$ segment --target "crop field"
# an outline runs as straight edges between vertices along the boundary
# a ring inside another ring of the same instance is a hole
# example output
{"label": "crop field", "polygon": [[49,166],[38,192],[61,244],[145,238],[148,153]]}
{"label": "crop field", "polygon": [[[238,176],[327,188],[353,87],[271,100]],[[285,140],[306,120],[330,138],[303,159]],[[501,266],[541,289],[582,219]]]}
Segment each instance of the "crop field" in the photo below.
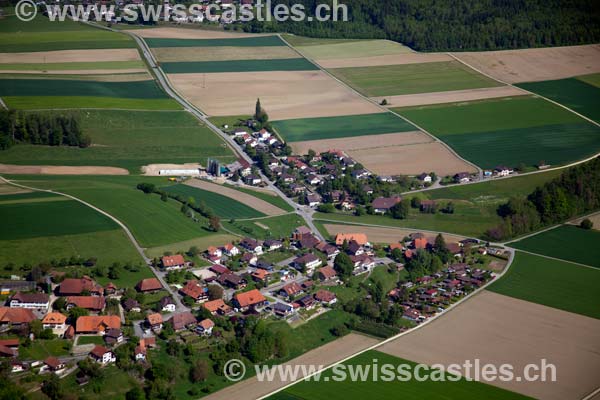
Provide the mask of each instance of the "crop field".
{"label": "crop field", "polygon": [[286,46],[248,47],[240,47],[225,46],[221,47],[205,47],[167,48],[161,47],[151,49],[158,60],[162,63],[168,62],[195,61],[199,62],[208,61],[226,61],[249,60],[283,59],[292,58],[298,58],[298,53]]}
{"label": "crop field", "polygon": [[93,110],[79,111],[74,110],[67,113],[78,116],[84,133],[91,135],[93,146],[83,149],[74,147],[54,146],[16,145],[0,153],[0,163],[27,165],[79,165],[114,166],[126,168],[132,173],[139,173],[142,166],[154,163],[174,163],[179,164],[200,161],[204,163],[207,157],[217,158],[225,162],[233,160],[233,153],[218,136],[186,112],[176,111],[149,112],[143,111]]}
{"label": "crop field", "polygon": [[222,47],[226,46],[239,47],[258,47],[281,46],[287,46],[278,36],[258,36],[254,37],[230,38],[206,39],[184,39],[162,38],[144,38],[149,47],[153,48],[166,47]]}
{"label": "crop field", "polygon": [[598,107],[600,100],[600,88],[579,79],[573,78],[558,80],[527,83],[522,83],[517,86],[548,98],[562,104],[583,115],[597,122],[600,122],[600,107]]}
{"label": "crop field", "polygon": [[224,61],[185,62],[167,62],[161,64],[161,68],[167,73],[213,73],[265,71],[294,71],[319,70],[316,66],[304,58],[290,58],[286,59],[250,60]]}
{"label": "crop field", "polygon": [[295,142],[309,140],[330,139],[366,135],[375,135],[389,133],[408,132],[417,130],[414,126],[402,119],[390,113],[380,113],[376,114],[354,115],[349,116],[296,119],[280,121],[274,121],[273,126],[284,139],[289,142]]}
{"label": "crop field", "polygon": [[280,216],[271,217],[253,220],[228,222],[230,221],[222,221],[227,229],[243,236],[249,236],[263,240],[266,239],[278,239],[290,236],[296,227],[306,224],[304,220],[296,214],[293,213]]}
{"label": "crop field", "polygon": [[[322,373],[320,382],[308,381],[302,381],[268,398],[270,400],[315,400],[358,399],[367,397],[376,398],[429,399],[478,399],[482,398],[491,399],[524,399],[528,398],[522,395],[479,382],[462,379],[455,381],[436,382],[429,379],[420,382],[416,380],[402,381],[395,380],[388,381],[367,379],[353,382],[349,379],[340,381],[332,379],[334,375],[331,369]],[[397,366],[404,364],[410,365],[414,368],[416,363],[374,350],[370,350],[355,357],[343,363],[348,366],[370,366],[374,364],[376,359],[379,365],[386,364]],[[433,372],[424,372],[425,376]]]}
{"label": "crop field", "polygon": [[462,156],[484,168],[491,168],[499,164],[507,164],[515,167],[521,162],[532,166],[543,160],[547,164],[561,164],[595,154],[600,148],[600,129],[562,108],[539,98],[520,96],[521,97],[489,100],[475,102],[394,109],[399,113],[418,124],[450,145]]}
{"label": "crop field", "polygon": [[318,61],[342,58],[359,58],[379,56],[390,55],[401,53],[407,54],[412,53],[411,49],[395,42],[383,40],[347,40],[335,42],[328,41],[327,39],[313,39],[320,42],[314,42],[308,45],[305,43],[295,44],[292,39],[291,45],[298,46],[298,50],[310,58]]}
{"label": "crop field", "polygon": [[213,210],[219,217],[229,219],[252,218],[262,217],[266,215],[250,207],[231,198],[209,191],[186,185],[179,184],[171,186],[163,187],[165,191],[183,196],[186,198],[190,197],[195,199],[196,204],[204,203]]}
{"label": "crop field", "polygon": [[395,65],[331,69],[330,71],[337,77],[363,94],[370,97],[378,96],[397,95],[471,89],[501,86],[498,82],[479,74],[456,61],[448,62],[435,62],[420,64]]}
{"label": "crop field", "polygon": [[600,248],[598,245],[600,242],[600,232],[592,230],[585,230],[572,225],[564,225],[559,227],[519,241],[510,243],[510,246],[522,250],[547,256],[600,268]]}
{"label": "crop field", "polygon": [[137,110],[141,111],[148,110],[181,110],[182,107],[174,100],[169,98],[161,99],[145,99],[104,97],[82,96],[2,96],[2,100],[11,108],[23,110],[78,109],[118,109]]}
{"label": "crop field", "polygon": [[15,16],[5,16],[0,27],[0,33],[3,39],[0,45],[0,53],[8,53],[79,49],[106,49],[135,48],[135,42],[127,35],[101,30],[68,20],[61,22],[53,22],[41,15],[29,22],[22,22]]}
{"label": "crop field", "polygon": [[512,297],[595,318],[600,319],[600,293],[597,289],[600,284],[600,271],[594,269],[530,254],[517,252],[515,259],[508,272],[501,279],[490,286],[489,290]]}
{"label": "crop field", "polygon": [[38,65],[62,63],[67,67],[73,63],[88,63],[141,61],[140,53],[134,48],[126,48],[124,49],[111,49],[109,52],[104,49],[74,50],[51,51],[35,52],[0,53],[0,64],[7,64],[16,63]]}

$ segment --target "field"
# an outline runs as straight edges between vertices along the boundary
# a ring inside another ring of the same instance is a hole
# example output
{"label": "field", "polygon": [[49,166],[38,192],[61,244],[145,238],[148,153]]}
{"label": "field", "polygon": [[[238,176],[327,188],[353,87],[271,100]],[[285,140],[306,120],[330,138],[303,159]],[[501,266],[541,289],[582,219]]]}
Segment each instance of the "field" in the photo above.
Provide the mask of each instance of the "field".
{"label": "field", "polygon": [[194,198],[197,204],[204,203],[214,211],[216,215],[222,218],[232,219],[247,218],[258,218],[266,215],[238,201],[214,192],[205,190],[187,185],[178,184],[161,188],[170,193],[181,195],[185,198]]}
{"label": "field", "polygon": [[600,110],[598,106],[600,99],[600,88],[591,84],[589,84],[582,80],[573,78],[559,80],[525,83],[520,84],[517,86],[548,98],[562,104],[583,115],[597,122],[600,122]]}
{"label": "field", "polygon": [[164,72],[172,74],[193,73],[216,73],[239,72],[268,71],[300,71],[319,70],[316,66],[304,58],[285,58],[283,59],[245,60],[225,61],[203,61],[181,62],[162,62],[161,67]]}
{"label": "field", "polygon": [[522,250],[547,256],[600,268],[600,249],[597,245],[600,241],[600,232],[590,230],[586,230],[570,225],[564,225],[559,227],[519,241],[510,243],[510,246]]}
{"label": "field", "polygon": [[500,86],[499,83],[475,72],[456,61],[436,62],[420,64],[412,64],[332,69],[330,71],[337,77],[366,96],[370,97],[448,91]]}
{"label": "field", "polygon": [[54,339],[52,340],[37,340],[33,341],[30,347],[20,346],[19,353],[20,358],[26,360],[43,360],[50,356],[54,356],[58,357],[70,354],[66,347],[69,345],[69,341],[64,339]]}
{"label": "field", "polygon": [[[373,244],[387,244],[396,243],[401,241],[412,233],[418,232],[414,230],[379,227],[332,224],[324,224],[324,227],[331,236],[332,237],[339,233],[362,233],[366,234],[369,241]],[[465,238],[462,236],[445,234],[444,237],[447,243],[457,243]]]}
{"label": "field", "polygon": [[64,63],[68,65],[72,63],[81,63],[114,62],[141,61],[138,49],[128,48],[126,49],[112,49],[110,52],[103,49],[77,50],[47,51],[41,52],[0,53],[0,64],[22,63],[39,64],[45,64]]}
{"label": "field", "polygon": [[295,228],[305,224],[304,220],[296,214],[287,214],[285,215],[253,220],[228,222],[230,221],[222,221],[225,228],[241,236],[248,236],[259,239],[279,239],[285,237],[289,237]]}
{"label": "field", "polygon": [[254,47],[240,47],[222,46],[224,47],[172,48],[155,48],[151,50],[161,63],[180,61],[194,61],[198,62],[207,61],[220,61],[257,60],[298,58],[298,53],[288,47],[280,46]]}
{"label": "field", "polygon": [[255,36],[253,37],[247,37],[199,39],[186,39],[164,38],[149,38],[147,37],[144,39],[150,48],[154,48],[167,47],[171,48],[180,47],[222,47],[226,46],[237,47],[259,47],[282,46],[287,46],[278,36]]}
{"label": "field", "polygon": [[144,99],[103,97],[81,96],[14,96],[6,97],[2,96],[2,100],[11,108],[25,110],[64,109],[116,109],[137,111],[162,110],[181,110],[181,106],[175,101],[171,99]]}
{"label": "field", "polygon": [[294,211],[294,208],[291,206],[284,200],[271,191],[265,190],[259,190],[243,187],[235,187],[235,191],[236,190],[240,192],[245,193],[263,200],[282,210],[289,212]]}
{"label": "field", "polygon": [[236,38],[268,36],[273,36],[266,34],[255,34],[240,32],[233,32],[217,29],[192,29],[169,27],[163,27],[165,26],[148,29],[135,29],[134,33],[138,36],[145,38],[161,38],[184,39],[217,39]]}
{"label": "field", "polygon": [[262,106],[268,113],[271,120],[364,114],[381,112],[380,108],[355,94],[322,71],[275,71],[271,72],[219,73],[207,74],[172,74],[168,76],[177,91],[195,105],[211,116],[227,116],[253,113],[257,97],[260,97]]}
{"label": "field", "polygon": [[533,166],[543,160],[548,164],[561,164],[587,157],[596,153],[600,147],[599,129],[575,115],[553,104],[539,98],[523,96],[484,101],[394,109],[399,113],[418,124],[450,145],[463,157],[484,168],[492,168],[500,164],[506,164],[514,167],[521,163]]}
{"label": "field", "polygon": [[367,67],[382,66],[386,66],[410,64],[421,64],[435,62],[446,62],[454,60],[449,55],[441,53],[406,53],[401,51],[397,53],[385,55],[365,57],[326,59],[319,59],[319,65],[326,69],[333,68]]}
{"label": "field", "polygon": [[[374,381],[370,379],[354,382],[349,379],[341,380],[333,379],[335,375],[331,369],[321,374],[323,381],[304,381],[290,387],[281,392],[269,397],[268,400],[332,400],[348,398],[348,394],[352,393],[352,398],[358,398],[373,397],[377,398],[428,399],[478,399],[482,398],[491,399],[526,399],[526,397],[515,393],[478,382],[461,379],[455,382],[433,382],[429,380],[421,382],[416,380],[404,381]],[[347,371],[349,375],[352,367],[364,368],[376,364],[380,365],[387,364],[396,366],[409,365],[414,368],[416,363],[374,350],[371,350],[353,358],[344,363],[348,367]],[[432,373],[424,373],[424,377]]]}
{"label": "field", "polygon": [[480,360],[480,365],[490,363],[498,367],[504,363],[512,365],[516,376],[521,376],[524,366],[533,363],[539,365],[541,358],[557,366],[557,382],[540,381],[530,382],[513,380],[508,382],[497,381],[488,383],[495,386],[533,397],[553,400],[580,399],[595,389],[598,383],[596,371],[600,368],[600,321],[500,295],[492,292],[484,291],[425,327],[381,346],[378,350],[399,357],[427,364],[439,363],[446,365],[453,363],[463,365],[466,360]]}
{"label": "field", "polygon": [[273,122],[273,126],[284,139],[289,142],[295,142],[309,140],[331,139],[367,135],[376,135],[389,133],[406,132],[411,132],[416,130],[416,128],[404,120],[390,113],[380,113],[376,114],[354,115],[335,117],[330,117],[299,119],[280,121]]}
{"label": "field", "polygon": [[74,110],[67,113],[78,116],[84,133],[90,135],[93,145],[89,148],[25,145],[17,145],[0,153],[0,163],[30,165],[74,165],[118,166],[139,174],[141,166],[153,163],[183,163],[195,161],[205,162],[207,157],[216,158],[226,161],[234,159],[232,152],[219,137],[189,114],[181,111],[161,112],[103,110]]}
{"label": "field", "polygon": [[383,40],[364,40],[356,41],[350,40],[335,42],[329,42],[325,39],[322,44],[314,43],[307,45],[290,43],[297,46],[299,51],[311,59],[315,59],[316,61],[346,58],[383,56],[401,53],[412,53],[411,49],[395,42]]}
{"label": "field", "polygon": [[489,290],[505,295],[594,318],[600,319],[600,294],[596,289],[600,283],[600,271],[591,268],[520,252],[517,252],[515,260],[504,277],[490,286]]}
{"label": "field", "polygon": [[[186,184],[195,188],[202,189],[203,192],[212,192],[228,198],[236,202],[240,202],[244,205],[259,212],[262,216],[271,215],[269,216],[283,214],[285,211],[269,202],[263,199],[279,198],[276,196],[271,196],[267,194],[259,196],[260,192],[248,190],[244,191],[237,190],[227,185],[220,185],[197,179],[187,180]],[[288,205],[284,201],[283,204]]]}
{"label": "field", "polygon": [[591,45],[547,48],[516,50],[454,53],[454,56],[489,75],[497,79],[510,83],[541,81],[559,79],[600,72],[600,64],[598,60],[600,53],[600,45]]}

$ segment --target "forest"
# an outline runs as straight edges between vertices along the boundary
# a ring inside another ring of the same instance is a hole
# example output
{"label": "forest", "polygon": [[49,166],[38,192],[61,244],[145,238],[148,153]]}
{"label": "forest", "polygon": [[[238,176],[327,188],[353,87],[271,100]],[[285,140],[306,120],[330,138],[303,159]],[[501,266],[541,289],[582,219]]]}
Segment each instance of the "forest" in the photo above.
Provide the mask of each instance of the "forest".
{"label": "forest", "polygon": [[13,111],[0,111],[0,150],[5,150],[18,143],[39,145],[60,146],[68,146],[89,147],[91,144],[91,138],[82,132],[79,122],[74,116],[68,115],[45,113],[36,113]]}
{"label": "forest", "polygon": [[568,169],[559,177],[537,188],[526,198],[512,198],[506,203],[501,205],[498,209],[498,213],[503,219],[503,223],[487,231],[487,235],[490,239],[497,240],[507,239],[528,233],[546,226],[550,226],[600,209],[600,156],[591,161]]}
{"label": "forest", "polygon": [[[589,0],[455,0],[451,2],[431,0],[342,0],[338,2],[348,6],[349,21],[326,22],[308,21],[264,22],[254,21],[244,25],[243,30],[257,32],[282,31],[304,36],[323,38],[390,39],[404,44],[418,51],[459,51],[508,49],[573,45],[595,43],[600,40],[600,2]],[[333,0],[272,0],[272,8],[279,4],[303,4],[309,15],[313,14],[317,5],[323,3],[331,4]]]}

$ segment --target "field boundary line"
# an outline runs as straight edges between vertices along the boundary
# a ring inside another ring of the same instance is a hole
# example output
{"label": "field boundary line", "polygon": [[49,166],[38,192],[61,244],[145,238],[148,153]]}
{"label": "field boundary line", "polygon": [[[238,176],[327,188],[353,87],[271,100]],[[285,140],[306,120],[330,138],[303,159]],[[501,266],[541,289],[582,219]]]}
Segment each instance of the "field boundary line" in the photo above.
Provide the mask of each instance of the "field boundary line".
{"label": "field boundary line", "polygon": [[588,268],[593,270],[600,271],[600,268],[591,266],[586,264],[584,264],[573,261],[563,259],[545,255],[512,247],[507,245],[506,247],[510,248],[518,252],[526,253],[528,254],[537,256],[552,260],[559,261],[576,265],[582,267]]}
{"label": "field boundary line", "polygon": [[409,119],[397,113],[396,112],[381,105],[377,102],[366,96],[361,93],[335,76],[313,59],[307,56],[295,47],[290,45],[282,36],[281,34],[278,34],[281,40],[288,46],[300,55],[319,67],[320,70],[343,86],[350,90],[355,94],[359,96],[364,100],[376,105],[379,109],[392,114],[400,118],[409,123],[429,136],[435,141],[440,143],[456,157],[460,160],[474,167],[477,171],[481,178],[483,175],[483,169],[470,161],[467,160],[462,157],[446,143],[441,140],[420,126]]}
{"label": "field boundary line", "polygon": [[600,393],[600,387],[599,387],[593,391],[589,394],[585,396],[582,400],[589,400],[593,399],[596,395]]}
{"label": "field boundary line", "polygon": [[429,324],[452,311],[465,302],[473,298],[499,279],[507,273],[511,266],[514,260],[515,252],[510,249],[510,256],[507,264],[503,271],[495,275],[495,277],[484,285],[474,291],[469,295],[448,307],[444,312],[439,313],[413,328],[386,339],[367,348],[359,351],[341,360],[331,364],[296,381],[288,384],[278,389],[258,398],[258,400],[263,400],[292,386],[324,372],[334,367],[368,351],[375,350],[379,347],[396,340],[404,336],[412,333]]}

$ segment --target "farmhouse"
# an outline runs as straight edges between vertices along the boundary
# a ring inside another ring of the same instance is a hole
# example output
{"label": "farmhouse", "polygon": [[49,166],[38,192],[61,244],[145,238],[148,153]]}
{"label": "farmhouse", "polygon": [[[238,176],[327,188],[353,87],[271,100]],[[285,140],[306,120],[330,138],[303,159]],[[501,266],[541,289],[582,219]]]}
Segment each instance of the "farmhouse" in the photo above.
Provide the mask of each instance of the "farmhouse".
{"label": "farmhouse", "polygon": [[206,309],[213,315],[219,314],[224,316],[232,314],[233,311],[230,306],[224,303],[225,302],[221,299],[205,302],[202,306]]}
{"label": "farmhouse", "polygon": [[208,289],[195,280],[190,280],[192,281],[188,281],[182,289],[180,289],[180,293],[185,296],[192,298],[196,303],[200,303],[208,299]]}
{"label": "farmhouse", "polygon": [[31,322],[36,319],[36,318],[31,309],[24,308],[20,308],[0,307],[0,326],[8,326],[6,325],[17,327],[27,325]]}
{"label": "farmhouse", "polygon": [[375,213],[384,214],[391,211],[389,210],[401,201],[401,197],[398,196],[394,197],[386,198],[382,197],[376,198],[372,203],[373,210]]}
{"label": "farmhouse", "polygon": [[66,307],[68,311],[72,308],[77,307],[89,310],[95,312],[99,312],[104,309],[106,304],[104,296],[69,296],[66,300]]}
{"label": "farmhouse", "polygon": [[12,297],[9,304],[11,308],[22,308],[44,310],[48,310],[49,306],[49,296],[44,293],[25,293],[19,292]]}
{"label": "farmhouse", "polygon": [[113,352],[105,347],[100,345],[96,345],[90,353],[90,358],[96,362],[103,365],[116,362],[116,357]]}
{"label": "farmhouse", "polygon": [[258,289],[254,289],[247,292],[235,294],[233,300],[235,306],[242,311],[246,311],[250,308],[261,307],[266,301],[266,299]]}
{"label": "farmhouse", "polygon": [[103,334],[109,329],[120,329],[121,325],[121,321],[119,316],[82,316],[77,319],[75,329],[77,334]]}
{"label": "farmhouse", "polygon": [[51,329],[54,331],[64,331],[66,328],[66,323],[67,317],[63,314],[59,312],[49,312],[42,320],[42,325],[43,329]]}
{"label": "farmhouse", "polygon": [[68,278],[63,281],[60,285],[58,294],[61,296],[75,296],[80,295],[84,292],[88,292],[92,295],[99,296],[103,294],[103,288],[95,282],[88,276],[84,276],[81,278]]}
{"label": "farmhouse", "polygon": [[183,256],[179,254],[169,256],[165,256],[161,258],[161,263],[163,267],[166,271],[177,270],[182,268],[186,266],[186,264],[185,260]]}
{"label": "farmhouse", "polygon": [[161,283],[160,282],[157,278],[147,278],[142,280],[136,285],[136,289],[140,292],[151,292],[160,290],[163,288]]}
{"label": "farmhouse", "polygon": [[181,312],[183,313],[174,314],[168,322],[170,323],[175,331],[181,331],[189,327],[195,326],[197,324],[197,320],[191,312]]}

